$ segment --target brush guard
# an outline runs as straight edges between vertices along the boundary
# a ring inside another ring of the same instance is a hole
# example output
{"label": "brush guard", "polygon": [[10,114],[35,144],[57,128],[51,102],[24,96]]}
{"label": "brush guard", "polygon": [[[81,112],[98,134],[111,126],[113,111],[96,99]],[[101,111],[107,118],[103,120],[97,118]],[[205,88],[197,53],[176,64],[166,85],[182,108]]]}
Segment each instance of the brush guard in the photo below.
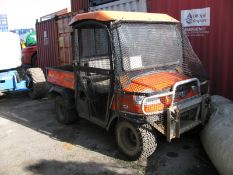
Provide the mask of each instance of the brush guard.
{"label": "brush guard", "polygon": [[[165,110],[167,111],[160,111],[160,113],[163,112],[166,114],[166,122],[164,128],[161,129],[161,126],[160,126],[155,123],[151,124],[158,130],[167,137],[167,141],[169,142],[174,138],[179,138],[181,134],[193,128],[202,123],[204,123],[206,114],[205,98],[206,100],[207,96],[208,95],[201,95],[200,84],[201,86],[200,81],[196,78],[191,78],[191,79],[180,81],[174,84],[173,88],[172,86],[172,91],[166,93],[154,95],[149,97],[144,98],[142,102],[142,110],[145,115],[154,115],[158,114],[158,111],[149,113],[145,111],[145,106],[148,102],[149,101],[154,98],[160,98],[166,96],[171,96],[171,105]],[[178,86],[191,83],[196,81],[197,85],[197,90],[198,92],[196,96],[177,102],[175,102],[176,92]],[[201,113],[201,117],[199,117],[200,115]]]}

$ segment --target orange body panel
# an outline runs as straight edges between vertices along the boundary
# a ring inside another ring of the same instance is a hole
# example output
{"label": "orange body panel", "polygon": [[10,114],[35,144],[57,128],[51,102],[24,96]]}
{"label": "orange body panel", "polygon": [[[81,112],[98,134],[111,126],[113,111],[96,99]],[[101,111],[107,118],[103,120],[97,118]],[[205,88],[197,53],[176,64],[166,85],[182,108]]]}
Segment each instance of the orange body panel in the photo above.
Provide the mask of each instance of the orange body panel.
{"label": "orange body panel", "polygon": [[[156,73],[145,75],[141,77],[131,80],[131,82],[133,82],[123,89],[126,92],[145,92],[146,90],[157,91],[161,91],[165,89],[170,88],[177,82],[190,78],[182,74],[174,72],[158,72],[160,73]],[[113,111],[114,110],[118,110],[131,112],[136,113],[143,113],[141,108],[141,104],[136,104],[134,99],[136,96],[128,94],[119,94],[114,98],[112,106]],[[156,111],[162,111],[169,107],[171,103],[171,96],[169,96],[159,97],[160,103],[156,104],[148,104],[144,106],[144,110],[148,113]],[[182,98],[175,98],[175,102],[189,98],[193,96],[197,95],[197,93],[191,90],[190,90],[186,96]]]}
{"label": "orange body panel", "polygon": [[57,85],[71,89],[75,90],[74,89],[74,85],[75,83],[74,78],[74,74],[75,73],[66,71],[53,69],[48,69],[47,81],[56,85]]}
{"label": "orange body panel", "polygon": [[168,15],[159,13],[150,13],[136,12],[132,12],[114,11],[96,11],[94,12],[93,12],[78,14],[71,20],[70,25],[78,21],[85,20],[90,20],[109,21],[118,21],[116,20],[125,21],[135,21],[162,22],[180,22]]}
{"label": "orange body panel", "polygon": [[[135,104],[134,100],[135,96],[130,94],[122,94],[115,98],[114,99],[112,105],[112,110],[116,110],[125,111],[129,112],[136,113],[140,114],[143,113],[141,108],[141,104]],[[151,105],[147,105],[145,106],[145,110],[146,112],[161,111],[165,109],[165,104],[161,103],[159,104]]]}
{"label": "orange body panel", "polygon": [[127,94],[121,95],[123,94],[117,94],[113,100],[112,106],[112,110],[128,111],[130,112],[139,111],[140,109],[140,105],[136,105],[132,103],[134,99],[134,96],[132,95]]}
{"label": "orange body panel", "polygon": [[[122,94],[114,98],[112,105],[112,110],[117,110],[130,112],[135,113],[142,114],[143,112],[141,108],[141,104],[136,104],[134,100],[134,99],[136,96],[129,94]],[[154,104],[148,104],[144,106],[144,110],[148,113],[158,111],[163,111],[171,105],[171,96],[165,96],[159,98],[161,102],[162,103]],[[182,98],[175,98],[174,102],[178,102],[181,100],[187,99],[197,95],[197,93],[190,90],[186,96]]]}
{"label": "orange body panel", "polygon": [[160,91],[170,87],[176,83],[176,82],[188,79],[190,77],[185,76],[185,75],[174,72],[159,72],[161,73],[156,73],[147,75],[131,80],[132,83],[130,84],[126,87],[123,90],[127,92],[142,92],[149,89],[155,91]]}
{"label": "orange body panel", "polygon": [[151,89],[149,88],[139,84],[134,83],[130,83],[129,85],[122,89],[126,92],[143,92],[148,89]]}

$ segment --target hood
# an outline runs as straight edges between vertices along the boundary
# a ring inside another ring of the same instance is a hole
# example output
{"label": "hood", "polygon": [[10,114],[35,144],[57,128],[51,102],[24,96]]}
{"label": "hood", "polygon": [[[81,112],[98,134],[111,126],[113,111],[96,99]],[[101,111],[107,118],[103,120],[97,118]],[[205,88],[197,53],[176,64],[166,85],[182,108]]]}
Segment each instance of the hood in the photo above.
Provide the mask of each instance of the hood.
{"label": "hood", "polygon": [[171,87],[177,82],[190,78],[182,74],[175,72],[158,72],[156,73],[149,74],[133,79],[132,79],[130,84],[124,88],[124,91],[129,92],[136,92],[155,91],[160,91]]}

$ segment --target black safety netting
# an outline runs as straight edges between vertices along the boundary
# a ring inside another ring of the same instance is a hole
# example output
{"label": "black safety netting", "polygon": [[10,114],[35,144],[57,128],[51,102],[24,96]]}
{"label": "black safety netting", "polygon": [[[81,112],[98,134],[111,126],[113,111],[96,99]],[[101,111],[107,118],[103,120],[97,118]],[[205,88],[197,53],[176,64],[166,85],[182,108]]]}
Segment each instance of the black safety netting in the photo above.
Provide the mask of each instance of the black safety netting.
{"label": "black safety netting", "polygon": [[[205,71],[201,62],[197,56],[194,52],[190,43],[187,37],[183,32],[180,24],[172,23],[132,23],[122,22],[117,24],[118,27],[113,30],[114,49],[115,61],[115,72],[119,80],[119,84],[121,88],[124,88],[130,84],[132,79],[147,73],[154,72],[168,71],[169,72],[178,72],[187,76],[191,78],[195,77],[200,79],[202,81],[207,78]],[[134,91],[135,89],[130,90]]]}
{"label": "black safety netting", "polygon": [[77,87],[82,91],[89,100],[91,105],[91,115],[96,116],[101,119],[105,116],[106,108],[108,100],[108,95],[110,91],[110,76],[108,72],[110,71],[110,53],[109,36],[106,28],[101,27],[91,25],[93,26],[86,26],[82,28],[76,29],[74,32],[75,38],[79,38],[73,41],[74,45],[74,50],[75,60],[79,60],[77,64],[78,68],[77,74],[78,82],[79,83]]}
{"label": "black safety netting", "polygon": [[95,27],[97,28],[89,27],[91,28],[86,28],[80,29],[80,36],[79,34],[80,40],[80,49],[81,53],[80,57],[89,59],[93,57],[93,58],[98,59],[95,57],[108,56],[109,54],[108,35],[108,34],[105,28]]}
{"label": "black safety netting", "polygon": [[208,79],[209,79],[208,75],[202,63],[194,51],[189,40],[187,36],[181,28],[180,30],[182,31],[183,41],[182,39],[183,51],[182,69],[184,73],[190,77],[195,77],[200,79],[200,81],[204,81]]}

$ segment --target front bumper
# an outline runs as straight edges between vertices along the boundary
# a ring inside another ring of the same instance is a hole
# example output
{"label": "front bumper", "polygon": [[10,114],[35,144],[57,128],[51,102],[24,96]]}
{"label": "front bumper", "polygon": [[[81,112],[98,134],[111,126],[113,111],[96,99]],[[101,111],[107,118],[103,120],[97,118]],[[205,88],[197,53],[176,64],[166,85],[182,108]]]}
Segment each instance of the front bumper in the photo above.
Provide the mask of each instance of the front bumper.
{"label": "front bumper", "polygon": [[[152,117],[148,117],[148,122],[161,133],[167,136],[167,141],[171,141],[174,138],[179,138],[181,134],[197,126],[197,125],[204,124],[206,120],[209,107],[208,101],[209,97],[209,94],[201,95],[200,84],[199,80],[196,78],[192,78],[175,83],[170,92],[162,94],[158,94],[150,97],[145,98],[142,103],[142,110],[145,115],[153,115]],[[151,113],[147,113],[144,106],[150,99],[163,97],[164,96],[168,96],[171,95],[171,104],[169,108],[162,112],[162,114]],[[198,95],[176,102],[175,101],[176,94],[177,88],[181,85],[187,84],[195,81],[197,85]],[[157,121],[153,122],[150,118],[156,118],[157,116]]]}
{"label": "front bumper", "polygon": [[175,138],[179,138],[181,134],[182,134],[194,128],[199,125],[203,125],[207,121],[209,109],[210,109],[210,98],[208,94],[197,96],[182,101],[182,102],[174,104],[175,105],[171,106],[164,111],[163,112],[151,115],[138,115],[133,113],[129,113],[123,112],[120,115],[121,117],[134,123],[141,124],[148,123],[152,126],[158,131],[162,134],[166,136],[168,142]]}
{"label": "front bumper", "polygon": [[173,138],[179,138],[181,134],[188,131],[197,126],[206,122],[208,112],[209,108],[208,100],[209,96],[207,95],[202,95],[204,96],[200,96],[185,100],[181,103],[167,109],[166,125],[166,129],[164,133],[166,134],[167,140],[168,141],[170,142]]}

